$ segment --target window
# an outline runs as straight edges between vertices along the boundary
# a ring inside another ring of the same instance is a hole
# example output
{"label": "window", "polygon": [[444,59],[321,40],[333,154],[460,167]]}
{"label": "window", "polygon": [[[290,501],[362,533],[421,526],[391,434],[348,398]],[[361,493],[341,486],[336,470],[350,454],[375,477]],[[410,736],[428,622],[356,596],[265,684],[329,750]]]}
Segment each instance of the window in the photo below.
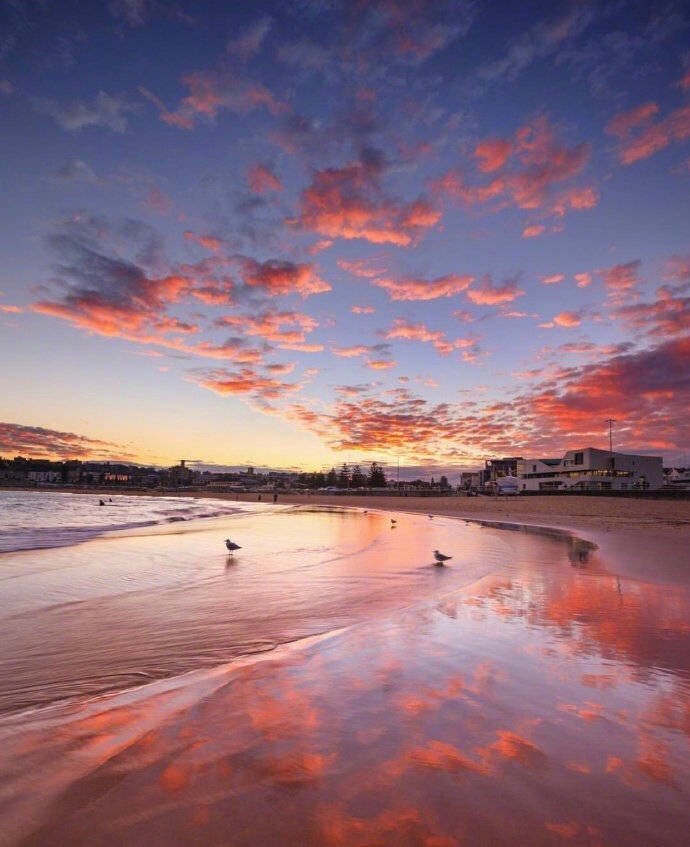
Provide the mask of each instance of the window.
{"label": "window", "polygon": [[577,452],[579,453],[575,453],[573,462],[574,464],[579,465],[583,464],[583,453],[581,452]]}
{"label": "window", "polygon": [[536,471],[536,464],[533,464],[532,469],[533,473],[537,472]]}

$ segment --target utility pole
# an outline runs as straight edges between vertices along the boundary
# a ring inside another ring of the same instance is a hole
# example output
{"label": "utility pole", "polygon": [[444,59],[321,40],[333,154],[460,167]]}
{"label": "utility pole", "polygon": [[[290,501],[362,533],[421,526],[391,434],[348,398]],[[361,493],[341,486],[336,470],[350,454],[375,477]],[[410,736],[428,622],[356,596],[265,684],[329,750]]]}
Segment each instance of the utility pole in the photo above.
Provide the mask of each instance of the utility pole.
{"label": "utility pole", "polygon": [[613,457],[612,440],[612,425],[615,420],[610,418],[606,421],[609,426],[609,436],[610,458],[610,470],[613,471],[614,463]]}

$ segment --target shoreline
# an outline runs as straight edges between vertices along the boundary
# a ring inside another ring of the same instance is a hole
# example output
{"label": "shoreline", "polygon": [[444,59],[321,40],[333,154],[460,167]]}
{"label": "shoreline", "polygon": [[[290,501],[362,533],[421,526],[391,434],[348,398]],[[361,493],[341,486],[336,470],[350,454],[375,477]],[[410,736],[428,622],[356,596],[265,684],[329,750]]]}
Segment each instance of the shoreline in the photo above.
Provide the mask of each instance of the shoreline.
{"label": "shoreline", "polygon": [[[477,521],[493,521],[558,529],[573,533],[585,530],[606,534],[612,532],[638,536],[649,531],[662,534],[666,539],[690,540],[690,500],[632,499],[601,496],[593,497],[573,495],[566,497],[557,497],[533,495],[523,498],[516,496],[427,496],[300,494],[278,492],[278,503],[292,505],[317,505],[427,514]],[[240,502],[257,502],[258,494],[196,491],[185,492],[145,490],[130,491],[115,487],[87,490],[72,487],[56,488],[39,486],[34,488],[2,487],[0,491],[63,493],[94,497],[115,495],[158,498],[162,497],[218,500]],[[263,494],[262,503],[272,505],[272,494]]]}

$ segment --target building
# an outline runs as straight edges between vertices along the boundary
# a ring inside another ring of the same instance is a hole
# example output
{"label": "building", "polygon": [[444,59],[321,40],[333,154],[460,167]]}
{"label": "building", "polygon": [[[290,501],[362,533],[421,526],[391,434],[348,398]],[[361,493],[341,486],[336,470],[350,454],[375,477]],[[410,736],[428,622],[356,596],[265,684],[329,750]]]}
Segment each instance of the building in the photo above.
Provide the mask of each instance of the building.
{"label": "building", "polygon": [[516,465],[520,491],[601,491],[652,490],[661,488],[664,481],[662,457],[626,454],[591,448],[575,451],[569,451],[560,459],[545,458],[520,460]]}
{"label": "building", "polygon": [[670,490],[690,491],[690,469],[686,468],[672,468],[664,470],[664,475],[665,479],[664,486]]}
{"label": "building", "polygon": [[485,461],[485,465],[482,474],[482,485],[486,486],[497,481],[498,479],[517,475],[517,466],[518,462],[522,461],[522,457],[505,457],[503,458],[489,459]]}
{"label": "building", "polygon": [[61,476],[60,472],[51,470],[30,470],[27,474],[27,479],[31,482],[37,484],[43,484],[48,483],[52,484],[61,482]]}

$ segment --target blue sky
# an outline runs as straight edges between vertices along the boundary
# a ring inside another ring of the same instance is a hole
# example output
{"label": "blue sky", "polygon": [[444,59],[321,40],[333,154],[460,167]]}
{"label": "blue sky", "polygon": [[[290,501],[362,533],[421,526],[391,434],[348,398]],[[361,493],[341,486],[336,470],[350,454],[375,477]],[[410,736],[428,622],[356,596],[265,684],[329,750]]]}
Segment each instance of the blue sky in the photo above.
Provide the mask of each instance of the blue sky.
{"label": "blue sky", "polygon": [[690,57],[687,8],[681,3],[499,3],[392,0],[280,4],[170,3],[142,0],[56,5],[16,0],[5,5],[0,45],[1,185],[0,353],[3,361],[0,454],[111,456],[162,464],[190,454],[218,463],[318,467],[348,460],[469,467],[494,454],[559,454],[573,447],[607,442],[606,417],[616,417],[618,448],[662,453],[670,462],[688,452],[688,381],[690,113]]}

